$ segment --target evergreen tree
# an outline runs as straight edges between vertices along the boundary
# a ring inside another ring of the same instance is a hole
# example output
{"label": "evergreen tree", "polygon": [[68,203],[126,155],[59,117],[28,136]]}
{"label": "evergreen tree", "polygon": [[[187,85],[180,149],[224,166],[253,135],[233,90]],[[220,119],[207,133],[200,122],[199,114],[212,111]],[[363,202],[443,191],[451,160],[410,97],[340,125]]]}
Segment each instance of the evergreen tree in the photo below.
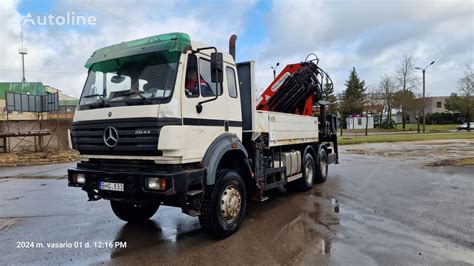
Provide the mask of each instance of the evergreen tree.
{"label": "evergreen tree", "polygon": [[335,99],[334,92],[334,88],[332,83],[330,82],[328,77],[326,75],[324,86],[323,84],[322,93],[322,100],[328,101],[331,102]]}
{"label": "evergreen tree", "polygon": [[337,100],[335,95],[334,94],[334,88],[333,84],[326,75],[325,80],[325,82],[322,88],[322,100],[330,102],[329,107],[328,105],[329,110],[327,110],[331,113],[335,113],[337,110],[336,102]]}
{"label": "evergreen tree", "polygon": [[365,90],[366,90],[365,85],[365,81],[360,80],[354,67],[350,73],[349,79],[345,82],[346,88],[344,95],[345,101],[349,101],[350,105],[348,110],[349,114],[360,114],[363,109],[363,102]]}
{"label": "evergreen tree", "polygon": [[345,91],[343,93],[341,101],[339,105],[339,109],[341,116],[342,124],[345,125],[347,117],[352,114],[362,114],[364,107],[364,94],[366,89],[365,85],[365,81],[359,79],[357,73],[354,66],[350,73],[349,78],[345,83],[346,87]]}

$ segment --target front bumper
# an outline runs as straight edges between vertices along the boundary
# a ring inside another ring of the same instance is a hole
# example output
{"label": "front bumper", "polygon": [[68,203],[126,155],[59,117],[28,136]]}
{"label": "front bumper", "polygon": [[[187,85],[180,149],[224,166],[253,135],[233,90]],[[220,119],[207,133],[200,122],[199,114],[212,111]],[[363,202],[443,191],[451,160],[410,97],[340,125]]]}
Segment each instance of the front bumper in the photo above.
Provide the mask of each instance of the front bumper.
{"label": "front bumper", "polygon": [[[175,200],[187,192],[189,187],[201,185],[205,177],[206,171],[204,168],[194,169],[181,169],[170,172],[169,171],[163,172],[163,171],[139,173],[133,172],[118,172],[95,170],[77,167],[68,169],[68,186],[73,187],[80,187],[87,192],[90,200],[97,200],[101,198],[133,202],[143,202],[157,200]],[[147,177],[157,177],[166,179],[166,189],[159,191],[146,189],[145,183]],[[118,183],[124,183],[124,192],[102,190],[99,189],[99,181]],[[85,184],[78,184],[72,176],[77,173],[81,173],[85,175]]]}

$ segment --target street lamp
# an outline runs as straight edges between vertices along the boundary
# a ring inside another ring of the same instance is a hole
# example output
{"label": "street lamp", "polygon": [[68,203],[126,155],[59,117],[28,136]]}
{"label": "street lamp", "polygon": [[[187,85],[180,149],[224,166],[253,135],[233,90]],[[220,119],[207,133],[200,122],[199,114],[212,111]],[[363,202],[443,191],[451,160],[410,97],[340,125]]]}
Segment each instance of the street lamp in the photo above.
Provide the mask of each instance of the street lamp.
{"label": "street lamp", "polygon": [[422,114],[423,119],[423,123],[422,130],[424,134],[425,132],[425,124],[426,120],[425,111],[425,73],[427,68],[435,63],[435,61],[432,61],[431,63],[424,68],[416,67],[414,68],[422,71],[423,77],[423,102],[422,100],[423,105]]}
{"label": "street lamp", "polygon": [[277,62],[275,67],[271,66],[271,68],[273,71],[274,80],[276,77],[276,70],[279,65],[279,62]]}

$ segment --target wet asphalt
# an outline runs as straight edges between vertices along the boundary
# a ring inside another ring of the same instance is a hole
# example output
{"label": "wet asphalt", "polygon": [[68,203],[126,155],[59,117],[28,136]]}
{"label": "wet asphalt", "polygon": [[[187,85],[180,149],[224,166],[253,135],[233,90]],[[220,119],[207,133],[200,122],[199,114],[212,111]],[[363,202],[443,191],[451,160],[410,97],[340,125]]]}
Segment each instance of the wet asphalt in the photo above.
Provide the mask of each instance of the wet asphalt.
{"label": "wet asphalt", "polygon": [[87,195],[79,189],[68,187],[63,173],[71,164],[14,168],[0,168],[0,265],[15,264],[49,265],[66,264],[85,265],[117,264],[121,265],[157,263],[167,264],[295,265],[474,265],[474,166],[428,166],[433,162],[449,158],[474,157],[474,141],[445,141],[350,145],[341,147],[341,165],[330,165],[327,183],[315,185],[311,191],[304,193],[271,191],[269,200],[261,203],[252,202],[248,208],[247,217],[239,232],[224,240],[215,240],[202,233],[197,219],[181,213],[180,209],[162,206],[148,223],[138,226],[126,224],[114,216],[107,201],[87,202]]}

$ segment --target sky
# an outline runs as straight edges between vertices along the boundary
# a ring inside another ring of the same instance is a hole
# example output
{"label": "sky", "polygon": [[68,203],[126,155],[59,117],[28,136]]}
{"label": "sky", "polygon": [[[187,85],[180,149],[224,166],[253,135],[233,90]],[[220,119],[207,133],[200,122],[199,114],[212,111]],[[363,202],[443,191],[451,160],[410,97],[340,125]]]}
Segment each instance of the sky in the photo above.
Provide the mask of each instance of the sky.
{"label": "sky", "polygon": [[[353,66],[369,88],[376,89],[383,75],[393,75],[404,56],[413,56],[416,60],[415,65],[423,68],[431,62],[436,61],[426,72],[426,90],[428,96],[446,96],[456,91],[457,82],[462,76],[467,65],[474,67],[474,0],[318,0],[268,1],[246,0],[221,1],[171,0],[162,1],[142,0],[130,1],[122,0],[0,0],[0,81],[22,81],[21,58],[17,51],[21,44],[21,29],[28,53],[25,57],[26,80],[43,82],[75,97],[80,95],[87,73],[84,64],[93,51],[106,45],[169,32],[186,32],[192,39],[215,46],[222,51],[228,51],[228,39],[233,34],[237,34],[237,61],[255,60],[256,64],[256,80],[259,91],[265,89],[273,79],[271,67],[280,62],[280,71],[284,65],[303,61],[309,53],[316,53],[320,60],[319,65],[330,74],[334,82],[336,92],[341,92]],[[71,16],[94,17],[94,23],[83,25],[49,23],[38,25],[47,16],[62,17]],[[421,81],[422,73],[416,69],[415,74]],[[421,92],[421,83],[416,92]]]}

